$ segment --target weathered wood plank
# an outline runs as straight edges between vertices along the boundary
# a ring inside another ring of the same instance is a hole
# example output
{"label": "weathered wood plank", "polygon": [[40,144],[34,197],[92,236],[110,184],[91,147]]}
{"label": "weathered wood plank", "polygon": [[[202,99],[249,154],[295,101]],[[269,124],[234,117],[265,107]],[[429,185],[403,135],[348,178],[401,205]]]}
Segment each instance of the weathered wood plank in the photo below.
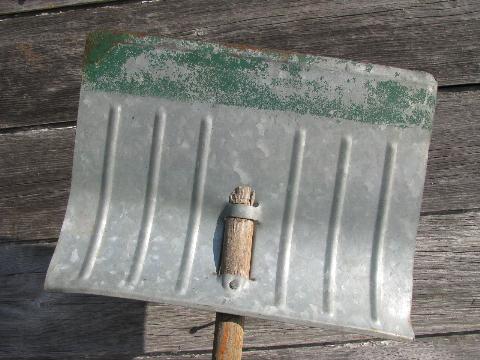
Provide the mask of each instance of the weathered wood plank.
{"label": "weathered wood plank", "polygon": [[475,91],[440,91],[438,101],[432,134],[423,196],[422,211],[427,212],[441,210],[480,208],[480,202],[480,89]]}
{"label": "weathered wood plank", "polygon": [[71,173],[75,128],[69,128],[37,130],[0,135],[0,191],[0,242],[16,239],[23,240],[52,238],[57,237],[64,215],[69,192]]}
{"label": "weathered wood plank", "polygon": [[50,10],[62,7],[66,7],[98,3],[112,2],[117,0],[5,0],[0,2],[0,15],[14,14],[32,11],[46,10]]}
{"label": "weathered wood plank", "polygon": [[[418,338],[415,342],[404,343],[392,341],[370,340],[341,344],[322,344],[298,347],[249,349],[245,349],[243,359],[327,359],[338,360],[342,359],[377,360],[391,359],[400,360],[422,359],[429,360],[442,360],[446,359],[455,360],[467,360],[476,359],[480,349],[480,336],[478,333],[464,334]],[[120,355],[116,354],[115,359],[134,360],[172,360],[189,359],[206,360],[212,358],[208,351],[201,352],[147,353],[140,355],[134,352],[130,355]],[[112,354],[102,355],[90,355],[86,357],[67,354],[57,354],[48,358],[59,358],[63,360],[74,359],[106,360],[112,358]],[[16,357],[16,359],[23,359],[23,357]]]}
{"label": "weathered wood plank", "polygon": [[[344,344],[329,346],[317,346],[297,348],[290,348],[274,350],[262,350],[246,351],[243,359],[310,359],[315,358],[334,359],[350,359],[363,360],[388,359],[403,360],[418,359],[433,360],[454,359],[458,360],[463,359],[468,360],[473,359],[478,356],[480,348],[480,334],[472,334],[470,335],[463,335],[440,337],[429,337],[418,339],[415,342],[403,343],[391,341],[376,341],[358,342],[354,344]],[[149,357],[149,359],[155,359],[155,357]],[[205,358],[209,358],[206,353]],[[203,357],[195,357],[200,359]]]}
{"label": "weathered wood plank", "polygon": [[[471,334],[420,338],[414,342],[404,343],[389,341],[363,341],[354,343],[331,345],[323,345],[294,348],[244,350],[243,359],[307,359],[327,359],[338,360],[343,359],[376,360],[392,359],[399,360],[421,359],[430,360],[442,360],[446,359],[457,360],[463,359],[468,360],[477,358],[480,350],[480,333]],[[134,360],[156,360],[179,359],[210,359],[210,354],[206,353],[174,355],[170,354],[146,355],[135,357]]]}
{"label": "weathered wood plank", "polygon": [[[0,242],[19,240],[44,239],[58,237],[64,214],[69,192],[75,127],[69,127],[19,132],[11,134],[0,134],[0,153],[5,155],[0,157],[0,226]],[[480,125],[480,114],[479,90],[457,92],[444,91],[440,93],[429,157],[422,210],[427,212],[457,209],[480,208]]]}
{"label": "weathered wood plank", "polygon": [[480,274],[478,270],[480,265],[480,213],[476,212],[471,213],[429,216],[421,216],[417,237],[416,250],[414,262],[414,279],[412,319],[417,334],[424,334],[423,326],[427,326],[434,332],[458,331],[471,320],[472,326],[468,329],[480,329]]}
{"label": "weathered wood plank", "polygon": [[[242,359],[324,359],[343,360],[348,359],[371,360],[382,360],[386,359],[405,360],[417,359],[434,360],[466,360],[477,359],[480,348],[480,335],[475,333],[467,334],[453,334],[444,336],[422,337],[413,342],[406,343],[380,340],[367,340],[350,343],[330,344],[313,344],[308,346],[294,347],[245,349]],[[162,353],[156,352],[139,354],[134,352],[128,355],[115,354],[115,359],[120,360],[174,360],[189,359],[204,360],[211,359],[210,351],[172,352]],[[49,360],[58,358],[63,360],[78,359],[100,360],[112,359],[112,354],[80,356],[62,353],[48,356]],[[14,357],[19,360],[32,357]]]}
{"label": "weathered wood plank", "polygon": [[473,0],[461,0],[453,2],[431,0],[427,1],[407,0],[392,2],[386,0],[345,2],[317,1],[312,0],[272,2],[252,0],[246,2],[200,1],[178,1],[112,4],[104,7],[80,8],[40,16],[7,18],[0,22],[0,62],[2,70],[0,113],[0,128],[74,120],[76,113],[81,75],[80,70],[86,32],[102,29],[112,29],[160,34],[173,37],[205,40],[311,53],[321,55],[347,58],[431,72],[442,85],[480,82],[480,43],[477,38],[480,31],[480,2]]}
{"label": "weathered wood plank", "polygon": [[[0,247],[0,281],[2,288],[0,295],[0,337],[5,345],[0,348],[5,354],[28,355],[53,355],[57,353],[85,355],[102,353],[131,354],[137,351],[136,342],[140,341],[143,351],[150,353],[170,351],[207,351],[212,347],[214,313],[160,304],[152,304],[104,297],[44,292],[42,288],[45,273],[55,244],[20,244],[12,243]],[[471,212],[463,214],[435,215],[423,216],[420,224],[415,263],[412,319],[416,334],[424,336],[441,332],[475,331],[480,329],[480,275],[477,270],[480,263],[480,212]],[[365,339],[361,336],[255,319],[246,318],[245,347],[288,346],[295,344],[324,343]],[[209,325],[194,332],[191,328]]]}

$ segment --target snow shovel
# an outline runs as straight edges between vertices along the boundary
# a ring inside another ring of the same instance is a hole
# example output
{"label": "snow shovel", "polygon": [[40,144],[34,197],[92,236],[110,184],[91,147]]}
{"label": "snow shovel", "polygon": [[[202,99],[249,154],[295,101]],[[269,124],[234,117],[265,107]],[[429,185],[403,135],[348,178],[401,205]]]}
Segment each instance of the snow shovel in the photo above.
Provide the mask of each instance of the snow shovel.
{"label": "snow shovel", "polygon": [[[413,257],[436,95],[437,81],[426,73],[323,57],[126,34],[103,32],[91,34],[87,40],[78,114],[71,192],[60,238],[47,274],[45,289],[120,297],[184,305],[218,312],[350,331],[391,338],[414,338],[410,321]],[[237,237],[245,239],[237,248],[222,248],[223,235],[232,225],[224,225],[224,219],[244,220],[251,225]],[[243,257],[240,265],[224,266],[224,255]],[[240,183],[252,186],[236,188],[244,195],[227,197]]]}

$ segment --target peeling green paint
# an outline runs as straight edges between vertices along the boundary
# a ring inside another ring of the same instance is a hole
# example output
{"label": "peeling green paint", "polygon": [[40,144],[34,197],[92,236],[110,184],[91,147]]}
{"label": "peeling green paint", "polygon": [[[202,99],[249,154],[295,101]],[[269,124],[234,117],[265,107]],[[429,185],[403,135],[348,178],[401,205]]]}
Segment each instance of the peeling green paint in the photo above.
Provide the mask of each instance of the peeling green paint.
{"label": "peeling green paint", "polygon": [[436,82],[427,74],[314,56],[234,48],[212,44],[103,32],[91,34],[88,38],[84,66],[84,84],[85,89],[145,96],[156,96],[168,99],[187,102],[202,102],[237,106],[268,110],[279,110],[375,124],[404,127],[411,126],[431,127],[436,97]]}

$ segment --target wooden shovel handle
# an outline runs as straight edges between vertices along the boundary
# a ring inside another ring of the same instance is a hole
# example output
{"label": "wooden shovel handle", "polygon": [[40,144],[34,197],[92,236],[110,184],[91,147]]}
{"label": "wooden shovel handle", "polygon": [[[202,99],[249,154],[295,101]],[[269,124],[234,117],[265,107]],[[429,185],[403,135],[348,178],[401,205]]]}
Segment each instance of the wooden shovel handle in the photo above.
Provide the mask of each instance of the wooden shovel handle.
{"label": "wooden shovel handle", "polygon": [[[220,274],[227,274],[240,276],[249,280],[252,249],[255,224],[253,220],[230,217],[225,218],[225,226],[220,269]],[[221,313],[217,313],[216,318],[212,359],[218,360],[223,359],[227,360],[241,359],[243,342],[244,328],[244,318],[241,316]],[[230,194],[229,202],[233,204],[241,204],[253,206],[255,199],[255,193],[250,186],[239,186]]]}
{"label": "wooden shovel handle", "polygon": [[217,360],[223,359],[226,360],[238,360],[242,358],[242,353],[244,330],[244,318],[241,316],[222,313],[216,313],[215,329],[212,359]]}

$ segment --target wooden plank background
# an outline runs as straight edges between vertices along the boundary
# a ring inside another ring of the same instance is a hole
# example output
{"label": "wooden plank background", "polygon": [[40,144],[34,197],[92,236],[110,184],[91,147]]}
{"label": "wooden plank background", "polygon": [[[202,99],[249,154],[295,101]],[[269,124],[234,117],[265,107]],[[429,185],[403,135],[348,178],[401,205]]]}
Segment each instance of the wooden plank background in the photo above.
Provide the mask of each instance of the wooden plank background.
{"label": "wooden plank background", "polygon": [[0,15],[17,14],[27,12],[32,12],[36,11],[40,13],[49,11],[61,8],[85,5],[89,5],[93,6],[94,4],[110,2],[116,0],[4,0],[0,2]]}
{"label": "wooden plank background", "polygon": [[148,1],[26,0],[1,2],[0,7],[0,306],[0,358],[122,358],[153,359],[208,358],[211,347],[214,314],[180,307],[96,296],[47,293],[42,290],[44,277],[62,223],[69,191],[82,56],[86,33],[98,29],[126,30],[184,38],[250,45],[340,57],[429,71],[437,78],[441,87],[432,135],[415,259],[412,319],[417,338],[413,343],[387,341],[356,335],[247,318],[245,346],[245,359],[322,357],[336,359],[354,358],[367,359],[393,358],[472,359],[480,352],[480,2],[473,0],[440,1],[436,0],[368,1],[241,1],[224,2],[212,0]]}

